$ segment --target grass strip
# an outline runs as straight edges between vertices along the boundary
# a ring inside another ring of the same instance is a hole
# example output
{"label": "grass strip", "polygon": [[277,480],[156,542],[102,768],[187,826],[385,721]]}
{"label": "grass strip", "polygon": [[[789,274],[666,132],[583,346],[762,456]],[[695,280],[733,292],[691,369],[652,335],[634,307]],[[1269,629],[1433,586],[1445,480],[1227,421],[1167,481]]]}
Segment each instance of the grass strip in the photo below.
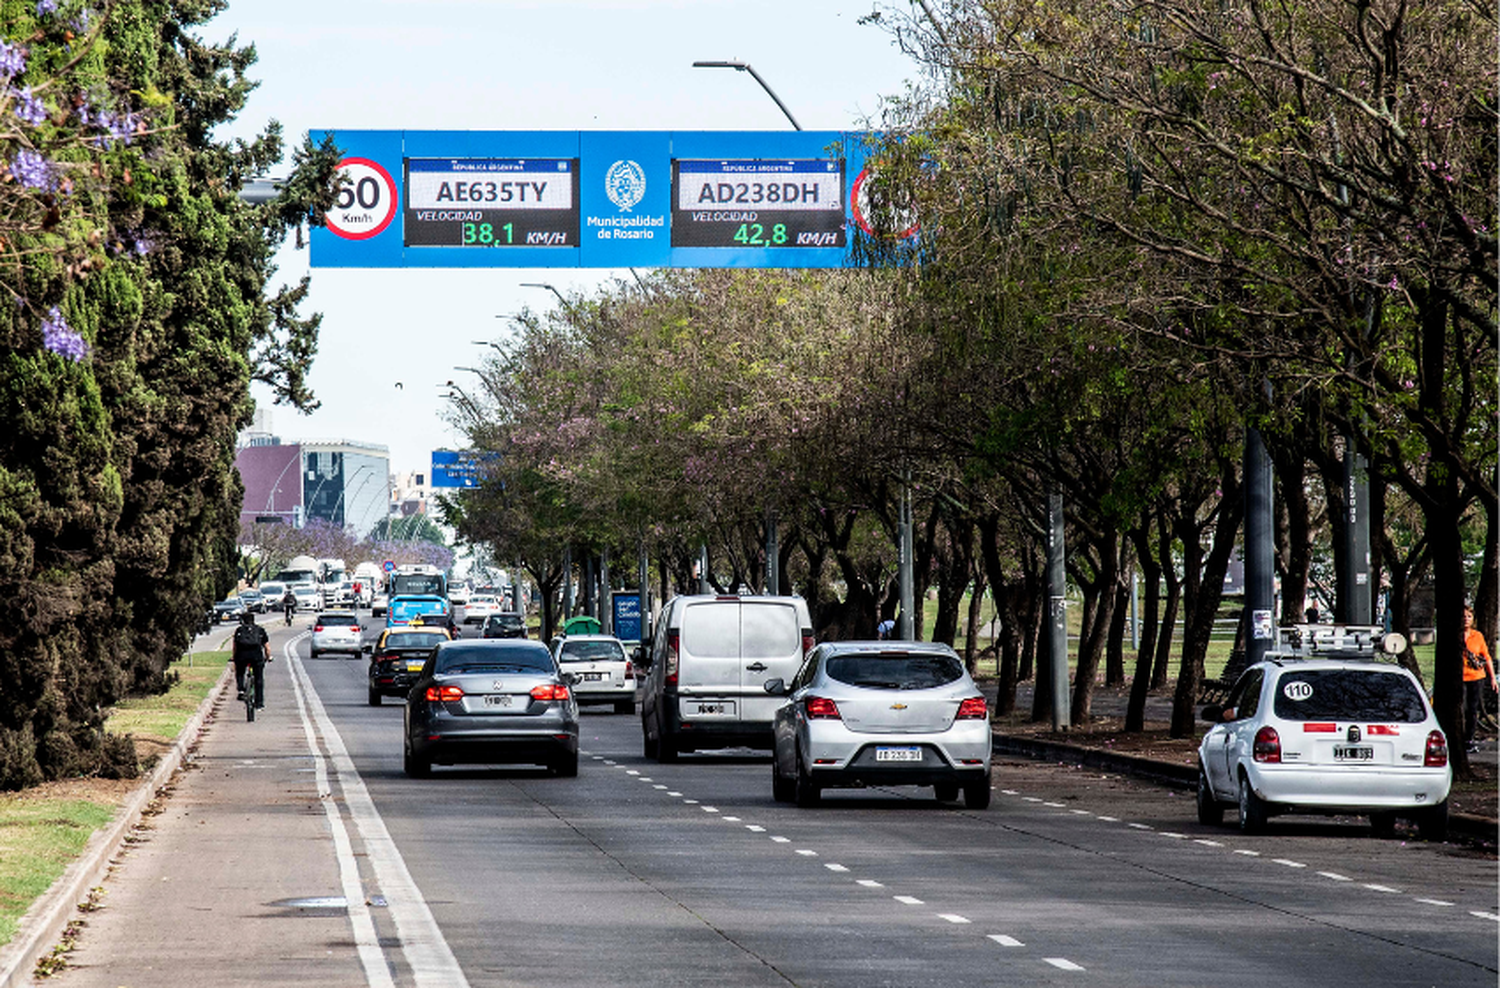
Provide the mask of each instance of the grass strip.
{"label": "grass strip", "polygon": [[[129,789],[116,784],[90,786],[90,780],[72,780],[12,793],[0,793],[0,946],[10,941],[16,933],[20,918],[80,854],[92,834],[110,822]],[[228,658],[228,652],[206,652],[186,657],[169,667],[180,678],[167,693],[158,696],[134,698],[121,703],[105,721],[108,732],[169,740],[176,738],[220,677]]]}

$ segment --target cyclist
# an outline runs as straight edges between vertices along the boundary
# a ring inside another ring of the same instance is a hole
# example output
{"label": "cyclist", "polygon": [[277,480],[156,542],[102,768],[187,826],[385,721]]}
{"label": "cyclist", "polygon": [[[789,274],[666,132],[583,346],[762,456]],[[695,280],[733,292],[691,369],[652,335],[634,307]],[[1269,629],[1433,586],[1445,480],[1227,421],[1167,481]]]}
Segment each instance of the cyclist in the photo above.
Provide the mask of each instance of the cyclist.
{"label": "cyclist", "polygon": [[296,609],[296,597],[292,590],[288,588],[281,601],[285,616],[285,621],[288,626],[292,623],[293,615]]}
{"label": "cyclist", "polygon": [[[255,622],[253,613],[247,611],[241,615],[241,623],[233,635],[233,660],[235,667],[238,699],[244,700],[247,689],[254,689],[255,706],[261,709],[264,705],[264,665],[270,658],[268,633]],[[254,674],[252,679],[246,675],[252,670]]]}

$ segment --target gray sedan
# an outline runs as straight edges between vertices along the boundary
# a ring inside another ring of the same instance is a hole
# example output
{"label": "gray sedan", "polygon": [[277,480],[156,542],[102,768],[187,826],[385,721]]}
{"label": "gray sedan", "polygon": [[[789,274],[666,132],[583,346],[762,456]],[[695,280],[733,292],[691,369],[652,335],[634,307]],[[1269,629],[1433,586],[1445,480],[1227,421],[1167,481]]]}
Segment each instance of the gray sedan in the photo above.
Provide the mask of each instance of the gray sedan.
{"label": "gray sedan", "polygon": [[432,651],[407,698],[405,710],[404,767],[409,777],[428,777],[433,764],[531,763],[545,765],[554,775],[572,777],[578,772],[578,708],[571,689],[573,676],[562,673],[550,652],[542,643],[512,639],[443,641]]}
{"label": "gray sedan", "polygon": [[961,789],[968,808],[984,809],[991,800],[991,735],[986,701],[959,658],[950,647],[938,643],[869,641],[823,643],[810,652],[791,684],[775,679],[765,683],[766,692],[787,697],[774,716],[773,797],[805,806],[816,804],[824,787],[883,785],[932,786],[939,801],[955,801]]}

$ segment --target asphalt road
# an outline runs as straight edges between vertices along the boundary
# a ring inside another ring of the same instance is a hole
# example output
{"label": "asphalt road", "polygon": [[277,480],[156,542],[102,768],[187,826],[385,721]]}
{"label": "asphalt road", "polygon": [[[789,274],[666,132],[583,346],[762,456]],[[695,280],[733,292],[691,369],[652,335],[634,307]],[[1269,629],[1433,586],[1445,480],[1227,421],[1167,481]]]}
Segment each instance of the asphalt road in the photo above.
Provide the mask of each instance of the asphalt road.
{"label": "asphalt road", "polygon": [[580,777],[555,780],[536,768],[438,769],[430,781],[401,774],[401,704],[366,705],[364,660],[307,659],[306,637],[272,625],[273,647],[291,650],[268,670],[268,709],[251,725],[232,701],[223,707],[191,771],[112,878],[104,909],[90,917],[72,970],[51,982],[68,988],[190,984],[661,986],[1244,985],[1495,986],[1497,967],[1497,879],[1494,859],[1452,846],[1375,840],[1362,821],[1280,818],[1260,837],[1197,825],[1190,798],[1137,782],[1028,763],[997,763],[995,804],[982,813],[934,802],[928,789],[829,792],[822,807],[804,811],[771,800],[768,760],[752,751],[690,756],[668,767],[643,760],[638,719],[585,707]]}

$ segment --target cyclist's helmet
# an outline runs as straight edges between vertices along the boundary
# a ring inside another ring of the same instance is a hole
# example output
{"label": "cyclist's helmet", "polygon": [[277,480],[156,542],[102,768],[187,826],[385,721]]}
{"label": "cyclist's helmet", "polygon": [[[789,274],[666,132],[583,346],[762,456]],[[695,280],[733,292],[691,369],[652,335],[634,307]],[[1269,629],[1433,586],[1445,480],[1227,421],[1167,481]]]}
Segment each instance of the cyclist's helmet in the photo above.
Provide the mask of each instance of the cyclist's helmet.
{"label": "cyclist's helmet", "polygon": [[249,625],[254,623],[254,618],[253,613],[247,610],[240,615],[240,623]]}

